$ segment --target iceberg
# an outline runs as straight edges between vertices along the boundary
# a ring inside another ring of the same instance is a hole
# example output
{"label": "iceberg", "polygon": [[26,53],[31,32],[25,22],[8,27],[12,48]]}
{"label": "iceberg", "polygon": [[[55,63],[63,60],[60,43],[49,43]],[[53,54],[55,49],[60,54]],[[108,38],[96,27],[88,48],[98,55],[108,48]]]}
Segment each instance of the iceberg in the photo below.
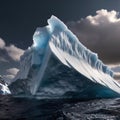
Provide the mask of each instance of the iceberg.
{"label": "iceberg", "polygon": [[3,78],[2,77],[1,75],[0,78],[0,95],[7,95],[12,93],[10,91],[7,84],[5,83]]}
{"label": "iceberg", "polygon": [[12,94],[22,96],[30,96],[42,99],[43,98],[55,99],[58,98],[73,98],[86,99],[99,98],[103,98],[120,97],[120,84],[114,80],[113,76],[113,72],[99,59],[97,54],[92,52],[83,45],[78,39],[67,27],[64,23],[55,16],[51,16],[48,20],[48,25],[44,27],[37,28],[33,36],[33,45],[27,49],[23,56],[21,56],[20,65],[20,69],[15,78],[14,82],[9,85],[9,88]]}

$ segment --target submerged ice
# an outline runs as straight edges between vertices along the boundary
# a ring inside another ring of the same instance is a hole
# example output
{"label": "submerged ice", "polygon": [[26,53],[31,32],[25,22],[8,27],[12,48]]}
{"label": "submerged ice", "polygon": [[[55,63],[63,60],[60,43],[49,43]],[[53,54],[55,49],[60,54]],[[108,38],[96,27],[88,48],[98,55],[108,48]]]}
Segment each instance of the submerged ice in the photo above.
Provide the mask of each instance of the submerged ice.
{"label": "submerged ice", "polygon": [[41,28],[37,28],[33,36],[33,44],[24,54],[21,58],[21,66],[19,71],[15,78],[15,82],[12,83],[9,87],[12,93],[12,94],[33,95],[42,98],[91,98],[112,97],[118,97],[120,92],[120,87],[119,83],[115,81],[112,77],[113,73],[107,66],[103,64],[101,60],[99,60],[97,54],[92,52],[83,45],[80,42],[76,36],[69,30],[65,24],[56,17],[52,16],[48,21],[48,25]]}

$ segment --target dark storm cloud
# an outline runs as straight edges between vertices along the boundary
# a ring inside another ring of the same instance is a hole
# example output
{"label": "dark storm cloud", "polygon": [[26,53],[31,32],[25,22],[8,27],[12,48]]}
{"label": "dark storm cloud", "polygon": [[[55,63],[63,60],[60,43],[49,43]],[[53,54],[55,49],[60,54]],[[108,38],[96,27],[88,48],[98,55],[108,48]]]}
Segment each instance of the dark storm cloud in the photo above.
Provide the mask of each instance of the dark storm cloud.
{"label": "dark storm cloud", "polygon": [[12,79],[18,71],[19,63],[20,56],[24,53],[24,50],[20,49],[13,45],[8,46],[7,47],[5,43],[1,38],[0,41],[0,75],[1,75],[9,82],[8,80]]}
{"label": "dark storm cloud", "polygon": [[97,11],[95,16],[90,15],[88,16],[84,19],[82,19],[76,22],[69,22],[68,25],[71,30],[76,34],[81,42],[90,49],[95,52],[99,54],[97,55],[106,63],[119,63],[120,61],[120,18],[118,17],[119,13],[113,10],[112,11],[108,11],[104,9]]}

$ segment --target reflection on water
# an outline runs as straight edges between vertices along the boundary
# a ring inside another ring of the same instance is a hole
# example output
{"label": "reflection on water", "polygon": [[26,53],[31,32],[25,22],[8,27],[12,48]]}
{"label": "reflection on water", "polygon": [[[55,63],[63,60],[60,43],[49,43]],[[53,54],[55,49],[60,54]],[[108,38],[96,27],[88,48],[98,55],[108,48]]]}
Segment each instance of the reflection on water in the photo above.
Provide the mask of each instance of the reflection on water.
{"label": "reflection on water", "polygon": [[109,99],[91,100],[87,101],[73,100],[40,100],[21,98],[14,98],[10,96],[0,96],[0,120],[10,120],[8,119],[15,120],[120,120],[120,99]]}

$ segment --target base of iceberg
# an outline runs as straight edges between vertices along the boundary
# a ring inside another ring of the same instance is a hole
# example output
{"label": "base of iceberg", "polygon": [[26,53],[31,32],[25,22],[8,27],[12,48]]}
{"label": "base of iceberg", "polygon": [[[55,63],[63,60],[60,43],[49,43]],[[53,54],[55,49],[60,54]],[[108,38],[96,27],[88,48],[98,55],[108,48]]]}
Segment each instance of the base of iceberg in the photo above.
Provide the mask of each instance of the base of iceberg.
{"label": "base of iceberg", "polygon": [[[120,96],[119,93],[118,93],[111,89],[96,82],[94,82],[89,79],[75,70],[76,69],[72,69],[62,63],[57,58],[54,54],[52,54],[49,59],[47,66],[44,72],[45,72],[41,82],[35,94],[33,96],[31,90],[33,86],[35,81],[33,81],[35,74],[38,74],[40,67],[41,66],[35,66],[33,65],[30,69],[27,79],[21,79],[17,80],[9,86],[10,89],[13,95],[20,96],[35,97],[41,99],[59,99],[57,98],[66,99],[72,98],[79,99],[86,99],[103,98],[107,98],[118,97]],[[31,84],[33,85],[30,85]]]}
{"label": "base of iceberg", "polygon": [[70,31],[64,23],[54,16],[52,16],[48,21],[48,26],[41,28],[37,28],[33,37],[33,44],[24,54],[21,58],[21,66],[19,71],[15,78],[14,82],[9,86],[11,93],[18,96],[30,96],[40,98],[40,99],[45,98],[51,99],[64,98],[92,99],[95,98],[103,98],[120,97],[120,84],[112,78],[113,72],[105,65],[98,58],[97,54],[92,52],[80,43],[76,36]]}

